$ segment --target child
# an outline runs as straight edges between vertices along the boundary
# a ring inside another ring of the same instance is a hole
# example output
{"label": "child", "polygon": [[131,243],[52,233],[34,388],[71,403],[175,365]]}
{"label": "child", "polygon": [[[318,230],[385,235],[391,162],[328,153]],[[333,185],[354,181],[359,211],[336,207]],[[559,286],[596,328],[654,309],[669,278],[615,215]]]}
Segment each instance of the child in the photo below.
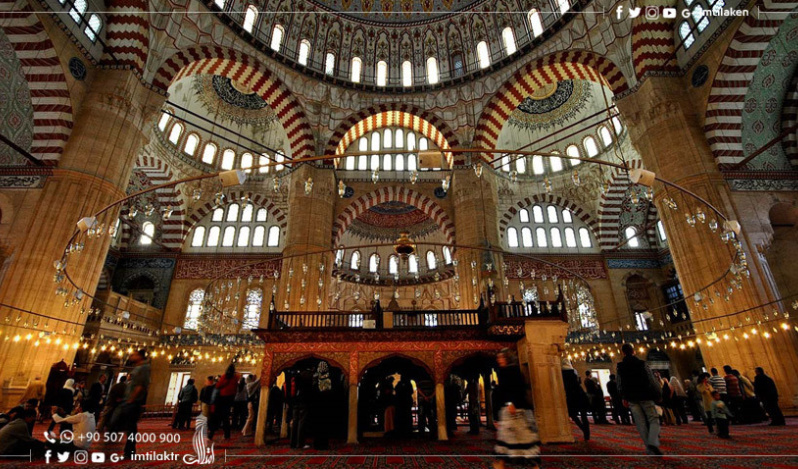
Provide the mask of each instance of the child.
{"label": "child", "polygon": [[730,438],[729,431],[729,423],[728,418],[733,417],[733,414],[728,409],[725,403],[720,400],[720,393],[717,391],[713,391],[712,396],[713,400],[711,404],[711,409],[712,417],[715,421],[717,425],[718,431],[717,433],[719,437],[727,439]]}

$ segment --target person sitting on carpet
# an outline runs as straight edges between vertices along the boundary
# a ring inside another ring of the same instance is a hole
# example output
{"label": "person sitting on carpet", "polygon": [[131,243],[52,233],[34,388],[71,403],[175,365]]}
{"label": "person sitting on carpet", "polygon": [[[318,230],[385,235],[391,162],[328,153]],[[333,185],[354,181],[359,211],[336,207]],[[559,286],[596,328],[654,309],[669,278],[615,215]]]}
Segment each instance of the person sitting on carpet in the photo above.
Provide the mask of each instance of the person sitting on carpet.
{"label": "person sitting on carpet", "polygon": [[6,456],[19,455],[39,457],[44,451],[44,443],[33,438],[27,428],[36,420],[37,414],[35,410],[31,409],[26,409],[15,412],[11,421],[0,430],[0,455]]}

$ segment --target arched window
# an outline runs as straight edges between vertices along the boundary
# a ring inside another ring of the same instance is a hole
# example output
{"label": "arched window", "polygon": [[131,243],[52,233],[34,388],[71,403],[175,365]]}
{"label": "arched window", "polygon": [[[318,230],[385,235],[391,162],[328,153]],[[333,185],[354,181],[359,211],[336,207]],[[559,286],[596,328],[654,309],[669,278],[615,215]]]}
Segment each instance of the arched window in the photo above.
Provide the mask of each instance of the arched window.
{"label": "arched window", "polygon": [[[243,26],[242,24],[243,29],[249,33],[252,33],[254,26],[258,16],[258,10],[256,6],[251,4],[247,6],[244,19]],[[271,47],[275,50],[279,50],[279,43],[278,41],[277,48],[273,46]]]}
{"label": "arched window", "polygon": [[265,240],[265,226],[256,226],[254,230],[253,235],[252,246],[257,247],[263,247]]}
{"label": "arched window", "polygon": [[437,261],[434,253],[432,250],[428,250],[426,254],[426,262],[428,270],[433,270],[437,268]]}
{"label": "arched window", "polygon": [[268,214],[267,210],[264,208],[259,208],[256,214],[256,221],[259,222],[264,222],[267,220]]}
{"label": "arched window", "polygon": [[254,208],[252,204],[245,204],[241,212],[241,222],[252,222],[254,210]]}
{"label": "arched window", "polygon": [[212,165],[214,162],[217,150],[217,148],[213,143],[208,143],[205,147],[203,152],[202,161],[204,163]]}
{"label": "arched window", "polygon": [[270,45],[271,49],[279,52],[282,42],[284,34],[284,30],[282,26],[278,24],[274,26],[271,39]]}
{"label": "arched window", "polygon": [[604,126],[599,126],[599,135],[605,148],[612,145],[613,139],[610,131]]}
{"label": "arched window", "polygon": [[359,83],[361,81],[362,67],[362,60],[358,57],[353,57],[351,61],[351,71],[350,80],[355,83]]}
{"label": "arched window", "polygon": [[389,274],[394,275],[398,275],[398,258],[393,255],[389,257]]}
{"label": "arched window", "polygon": [[448,246],[443,246],[442,251],[445,265],[449,265],[452,264],[452,257],[451,252]]}
{"label": "arched window", "polygon": [[221,165],[221,169],[226,170],[232,170],[235,163],[235,155],[234,151],[230,149],[226,149],[223,153]]}
{"label": "arched window", "polygon": [[464,61],[463,57],[463,53],[459,51],[456,51],[451,54],[452,68],[454,77],[460,77],[464,75],[465,71]]}
{"label": "arched window", "polygon": [[519,212],[519,218],[522,223],[527,223],[530,221],[529,214],[528,210],[522,208]]}
{"label": "arched window", "polygon": [[172,128],[169,135],[169,141],[173,144],[177,144],[181,136],[183,131],[183,127],[180,123],[176,123]]}
{"label": "arched window", "polygon": [[262,174],[264,173],[268,173],[269,171],[269,165],[268,167],[269,162],[268,157],[264,155],[260,155],[258,159],[258,166],[259,164],[258,172]]}
{"label": "arched window", "polygon": [[256,329],[260,327],[260,319],[262,308],[263,293],[261,289],[248,289],[246,295],[246,302],[242,319],[242,329],[247,330]]}
{"label": "arched window", "polygon": [[667,238],[663,224],[661,220],[658,220],[656,225],[657,231],[660,241],[665,241],[668,239]]}
{"label": "arched window", "polygon": [[531,247],[534,245],[533,240],[532,232],[530,228],[526,227],[523,227],[521,231],[522,237],[522,242],[524,247]]}
{"label": "arched window", "polygon": [[274,162],[278,163],[275,167],[275,172],[278,172],[284,169],[285,166],[282,164],[285,160],[285,156],[282,152],[278,151],[275,155]]}
{"label": "arched window", "polygon": [[280,233],[280,228],[277,226],[272,226],[269,228],[268,235],[267,246],[271,247],[275,247],[279,245]]}
{"label": "arched window", "polygon": [[393,143],[392,142],[392,132],[390,128],[386,128],[383,132],[383,148],[391,148]]}
{"label": "arched window", "polygon": [[627,244],[629,247],[634,248],[640,247],[640,243],[637,234],[638,236],[637,230],[633,227],[627,227],[624,231],[625,236],[628,241]]}
{"label": "arched window", "polygon": [[547,206],[547,211],[548,219],[549,223],[558,223],[558,211],[556,207],[552,205]]}
{"label": "arched window", "polygon": [[382,169],[386,171],[391,171],[392,169],[392,164],[393,158],[390,154],[386,154],[383,156],[383,160]]}
{"label": "arched window", "polygon": [[335,265],[339,267],[343,265],[344,251],[343,246],[339,246],[339,247],[336,251],[335,258],[335,262],[334,260]]}
{"label": "arched window", "polygon": [[235,237],[235,227],[231,226],[227,226],[224,230],[222,238],[222,247],[231,247],[234,245]]}
{"label": "arched window", "polygon": [[437,59],[434,57],[429,57],[427,60],[427,80],[429,84],[437,84],[439,81],[439,73]]}
{"label": "arched window", "polygon": [[199,288],[194,290],[190,293],[183,328],[191,330],[197,330],[202,310],[202,304],[204,300],[205,292],[203,289]]}
{"label": "arched window", "polygon": [[407,160],[407,170],[410,171],[416,171],[417,169],[417,164],[416,155],[414,154],[409,154]]}
{"label": "arched window", "polygon": [[619,117],[615,115],[612,119],[613,126],[616,134],[619,135],[621,134],[623,129],[621,121]]}
{"label": "arched window", "polygon": [[224,215],[224,209],[220,207],[215,209],[212,215],[212,221],[216,222],[217,221],[223,221]]}
{"label": "arched window", "polygon": [[214,2],[220,9],[224,9],[226,1],[224,0],[214,0]]}
{"label": "arched window", "polygon": [[219,226],[212,226],[208,232],[208,236],[206,242],[206,247],[215,247],[219,245],[220,232],[221,230]]}
{"label": "arched window", "polygon": [[502,171],[507,172],[509,173],[512,169],[510,163],[510,156],[507,154],[503,154],[501,160],[501,167]]}
{"label": "arched window", "polygon": [[409,87],[413,85],[413,67],[411,61],[404,61],[402,64],[402,83],[404,87]]}
{"label": "arched window", "polygon": [[381,86],[383,87],[387,85],[388,64],[384,61],[378,61],[376,69],[376,82],[377,86]]}
{"label": "arched window", "polygon": [[534,155],[532,159],[532,167],[534,175],[539,175],[544,173],[544,166],[543,157],[539,155]]}
{"label": "arched window", "polygon": [[519,246],[518,233],[516,228],[512,227],[511,227],[507,229],[508,246],[514,248]]}
{"label": "arched window", "polygon": [[187,136],[184,148],[184,152],[189,155],[194,156],[196,152],[197,148],[199,144],[199,137],[196,133],[191,133]]}
{"label": "arched window", "polygon": [[528,14],[528,18],[532,31],[534,37],[540,36],[544,31],[540,12],[535,9],[531,9]]}
{"label": "arched window", "polygon": [[518,157],[515,161],[516,167],[516,171],[520,174],[525,174],[526,172],[526,161],[525,157]]}
{"label": "arched window", "polygon": [[380,259],[378,254],[375,253],[370,256],[369,261],[369,272],[374,273],[378,272]]}
{"label": "arched window", "polygon": [[397,156],[396,154],[395,166],[395,170],[398,171],[403,171],[404,169],[404,156],[400,154],[398,154]]}
{"label": "arched window", "polygon": [[560,228],[552,227],[550,230],[551,241],[552,247],[557,248],[563,247],[562,246],[562,242],[561,233],[559,229]]}
{"label": "arched window", "polygon": [[421,137],[419,140],[419,150],[424,151],[424,150],[428,150],[428,141],[425,137]]}
{"label": "arched window", "polygon": [[557,1],[560,11],[561,14],[565,14],[570,8],[570,4],[569,0],[557,0]]}
{"label": "arched window", "polygon": [[239,231],[237,245],[239,247],[246,247],[249,245],[250,231],[250,227],[246,226],[242,226]]}
{"label": "arched window", "polygon": [[253,164],[253,158],[252,154],[248,153],[244,153],[241,158],[240,167],[245,170],[246,173],[251,173],[251,168]]}
{"label": "arched window", "polygon": [[486,68],[490,66],[490,56],[488,46],[486,41],[482,41],[477,44],[476,52],[480,68],[482,69]]}
{"label": "arched window", "polygon": [[559,156],[553,156],[549,158],[549,162],[551,167],[552,172],[558,172],[562,170],[563,169],[563,165],[562,160]]}
{"label": "arched window", "polygon": [[709,20],[704,14],[704,10],[702,5],[698,4],[693,7],[692,12],[692,18],[696,25],[697,31],[700,33],[704,31],[709,24]]}
{"label": "arched window", "polygon": [[168,113],[162,113],[160,119],[158,123],[158,128],[163,132],[167,126],[168,123],[171,117],[172,116]]}
{"label": "arched window", "polygon": [[139,244],[144,245],[150,245],[153,243],[153,239],[155,230],[154,224],[148,221],[143,223],[142,228],[142,233],[140,237]]}
{"label": "arched window", "polygon": [[[572,144],[567,147],[566,148],[566,155],[572,157],[580,157],[581,155],[579,150],[577,146]],[[577,165],[582,162],[579,160],[575,159],[571,159],[570,162],[572,166]]]}
{"label": "arched window", "polygon": [[713,2],[711,2],[711,8],[713,12],[717,14],[721,12],[722,11],[726,4],[725,0],[716,0]]}
{"label": "arched window", "polygon": [[325,74],[329,76],[334,75],[335,67],[335,54],[331,52],[327,52],[325,60]]}
{"label": "arched window", "polygon": [[239,209],[239,205],[234,203],[235,204],[232,204],[228,207],[226,221],[229,222],[237,222],[238,220]]}
{"label": "arched window", "polygon": [[94,43],[99,35],[102,28],[102,21],[99,15],[93,13],[89,18],[87,26],[84,31],[84,32],[91,42]]}
{"label": "arched window", "polygon": [[577,247],[577,243],[574,229],[569,227],[568,227],[564,230],[566,246],[569,247]]}
{"label": "arched window", "polygon": [[592,243],[591,238],[589,232],[586,228],[580,228],[579,231],[579,235],[581,247],[587,248],[592,247]]}
{"label": "arched window", "polygon": [[588,136],[584,138],[583,143],[588,157],[595,157],[599,152],[598,147],[595,140],[592,136]]}
{"label": "arched window", "polygon": [[502,32],[502,37],[505,51],[508,56],[514,54],[517,50],[516,42],[512,28],[508,26]]}
{"label": "arched window", "polygon": [[206,228],[202,226],[198,226],[194,229],[194,233],[192,238],[191,247],[198,247],[203,245],[205,236]]}
{"label": "arched window", "polygon": [[563,223],[572,223],[573,221],[571,212],[567,209],[563,209],[562,212],[562,219]]}
{"label": "arched window", "polygon": [[683,21],[680,25],[678,30],[680,39],[685,50],[689,49],[695,41],[695,38],[693,34],[691,29],[691,25],[687,21]]}
{"label": "arched window", "polygon": [[353,270],[359,270],[360,266],[360,260],[361,256],[359,252],[360,251],[354,251],[351,256],[350,261],[350,269]]}
{"label": "arched window", "polygon": [[547,247],[547,242],[546,231],[544,228],[540,227],[536,229],[536,240],[539,248],[540,247]]}
{"label": "arched window", "polygon": [[298,63],[304,66],[307,65],[311,49],[311,44],[307,39],[303,39],[300,43],[299,53],[298,58]]}
{"label": "arched window", "polygon": [[533,205],[533,218],[535,223],[543,223],[544,221],[543,209],[539,205],[535,205],[534,207]]}
{"label": "arched window", "polygon": [[411,254],[413,255],[408,256],[408,272],[414,274],[418,272],[418,260],[416,256],[417,255]]}
{"label": "arched window", "polygon": [[86,13],[87,7],[87,0],[75,0],[72,7],[69,12],[69,14],[76,23],[80,24],[82,17]]}

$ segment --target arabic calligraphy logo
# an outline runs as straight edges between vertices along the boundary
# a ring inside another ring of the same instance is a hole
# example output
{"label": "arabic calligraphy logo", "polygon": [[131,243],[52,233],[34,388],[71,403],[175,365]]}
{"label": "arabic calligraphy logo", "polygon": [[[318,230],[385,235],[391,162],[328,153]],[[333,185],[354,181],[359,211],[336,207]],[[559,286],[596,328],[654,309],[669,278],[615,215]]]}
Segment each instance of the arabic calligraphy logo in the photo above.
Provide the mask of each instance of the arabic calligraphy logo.
{"label": "arabic calligraphy logo", "polygon": [[183,460],[185,464],[212,464],[215,458],[213,449],[214,445],[211,441],[209,448],[207,445],[207,428],[208,420],[206,416],[200,414],[196,420],[196,424],[195,433],[192,440],[196,455],[190,454],[183,455]]}

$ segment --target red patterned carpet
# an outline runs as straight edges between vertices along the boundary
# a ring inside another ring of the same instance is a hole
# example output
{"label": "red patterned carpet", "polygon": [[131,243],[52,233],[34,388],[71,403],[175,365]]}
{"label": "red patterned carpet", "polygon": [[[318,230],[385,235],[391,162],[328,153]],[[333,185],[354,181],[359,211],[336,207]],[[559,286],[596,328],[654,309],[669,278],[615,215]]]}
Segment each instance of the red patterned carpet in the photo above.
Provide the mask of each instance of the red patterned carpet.
{"label": "red patterned carpet", "polygon": [[[711,468],[715,469],[766,468],[798,468],[798,418],[792,418],[786,427],[770,427],[765,424],[731,427],[732,440],[723,440],[711,435],[700,424],[664,427],[661,446],[666,457],[651,457],[643,455],[644,449],[634,426],[592,425],[593,436],[589,444],[579,440],[574,444],[544,445],[543,450],[543,466],[547,468],[636,468]],[[330,451],[293,450],[284,442],[255,449],[251,438],[236,436],[224,443],[218,435],[214,448],[215,465],[219,466],[307,468],[335,468],[348,469],[358,467],[405,469],[430,467],[443,469],[492,467],[492,432],[484,431],[478,436],[467,435],[464,428],[452,441],[441,442],[416,439],[403,441],[366,440],[362,445],[348,445],[334,441]],[[186,466],[182,455],[194,453],[191,440],[194,431],[182,431],[180,444],[140,443],[137,452],[177,453],[177,461],[120,462],[113,465],[123,469],[135,467],[154,467],[161,469]],[[173,432],[164,419],[143,420],[140,432],[158,435]],[[44,461],[2,460],[0,464],[8,468],[44,466]],[[104,444],[92,448],[91,452],[104,452],[109,458],[111,453],[120,454],[123,446]],[[71,458],[64,464],[57,463],[54,456],[51,466],[78,466]],[[102,464],[89,461],[87,466],[102,467],[111,465],[108,460]],[[44,425],[36,425],[37,434],[44,429]],[[581,435],[575,427],[575,435]]]}

